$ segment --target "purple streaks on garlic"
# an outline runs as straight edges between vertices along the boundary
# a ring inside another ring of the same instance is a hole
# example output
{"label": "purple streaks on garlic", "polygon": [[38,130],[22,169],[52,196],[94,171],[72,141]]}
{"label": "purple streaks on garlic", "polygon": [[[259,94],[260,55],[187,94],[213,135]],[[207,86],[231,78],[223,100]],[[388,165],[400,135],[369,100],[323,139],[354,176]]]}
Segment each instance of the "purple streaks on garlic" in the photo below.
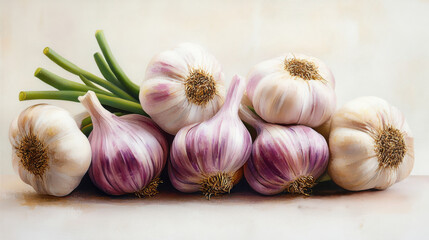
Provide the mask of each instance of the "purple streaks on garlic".
{"label": "purple streaks on garlic", "polygon": [[251,136],[238,116],[238,109],[244,90],[244,80],[238,76],[234,76],[228,91],[225,103],[216,115],[210,119],[201,123],[195,124],[182,128],[175,137],[172,145],[170,154],[169,173],[170,179],[174,187],[180,191],[185,192],[192,192],[201,191],[208,197],[219,194],[228,193],[231,189],[235,180],[233,175],[246,163],[251,151]]}
{"label": "purple streaks on garlic", "polygon": [[308,195],[317,178],[323,174],[327,166],[329,157],[329,150],[325,139],[321,135],[311,128],[300,125],[284,126],[266,123],[245,107],[240,108],[240,117],[247,122],[256,128],[258,135],[253,145],[251,157],[245,166],[244,171],[245,178],[253,189],[258,192],[265,195],[271,195],[283,192],[298,193]]}
{"label": "purple streaks on garlic", "polygon": [[[79,97],[79,101],[83,104],[90,114],[93,122],[93,130],[89,137],[92,150],[92,162],[89,170],[89,174],[93,183],[104,192],[111,195],[120,195],[130,193],[134,193],[139,196],[151,196],[156,194],[157,179],[165,165],[168,152],[168,144],[163,133],[153,121],[143,116],[135,114],[131,114],[118,117],[104,109],[93,92],[89,91],[85,96]],[[151,189],[146,188],[150,183]]]}

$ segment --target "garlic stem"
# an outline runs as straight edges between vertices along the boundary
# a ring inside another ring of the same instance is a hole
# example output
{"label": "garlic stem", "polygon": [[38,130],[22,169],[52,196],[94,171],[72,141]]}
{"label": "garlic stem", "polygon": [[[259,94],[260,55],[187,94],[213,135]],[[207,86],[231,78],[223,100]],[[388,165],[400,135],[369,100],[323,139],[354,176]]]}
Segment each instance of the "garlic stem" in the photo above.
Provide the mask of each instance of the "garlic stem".
{"label": "garlic stem", "polygon": [[221,109],[218,113],[226,110],[231,112],[232,113],[237,114],[244,92],[245,88],[245,84],[244,79],[242,79],[237,75],[236,74],[233,78],[229,88],[227,94],[225,101]]}
{"label": "garlic stem", "polygon": [[99,52],[97,52],[93,55],[94,57],[94,59],[101,73],[104,77],[105,79],[119,87],[123,90],[126,91],[127,89],[121,84],[112,71],[103,57]]}
{"label": "garlic stem", "polygon": [[111,113],[105,109],[103,107],[94,92],[90,91],[88,91],[88,93],[83,96],[79,96],[78,99],[86,109],[95,123],[95,126],[101,126],[96,122],[100,119],[109,119],[112,115],[112,113]]}
{"label": "garlic stem", "polygon": [[93,129],[93,124],[91,123],[83,127],[81,127],[82,134],[83,133],[86,137],[90,137],[89,136]]}
{"label": "garlic stem", "polygon": [[[64,100],[78,102],[78,97],[85,95],[86,92],[78,91],[21,91],[19,95],[19,100],[22,101],[26,100],[43,99],[49,99]],[[140,104],[130,101],[116,97],[113,97],[102,94],[96,93],[97,96],[102,104],[121,110],[139,114],[146,116],[148,116],[142,109]]]}
{"label": "garlic stem", "polygon": [[266,124],[261,118],[251,111],[249,107],[242,104],[239,110],[239,115],[242,121],[243,121],[249,124],[254,128],[255,128],[258,134],[260,133],[263,128],[263,125]]}
{"label": "garlic stem", "polygon": [[108,44],[105,38],[104,34],[102,30],[98,30],[95,35],[100,48],[106,60],[112,71],[120,82],[125,86],[134,98],[138,99],[139,95],[139,86],[133,83],[126,75],[114,57]]}
{"label": "garlic stem", "polygon": [[110,96],[114,96],[112,93],[96,88],[77,83],[73,81],[68,80],[57,75],[45,69],[41,68],[37,68],[37,69],[33,75],[49,85],[59,90],[78,91],[82,91],[87,92],[85,91],[91,90],[95,92],[104,94]]}
{"label": "garlic stem", "polygon": [[92,88],[103,90],[100,88],[96,85],[90,81],[82,75],[79,75],[79,77],[83,83],[89,87],[93,87]]}
{"label": "garlic stem", "polygon": [[81,122],[81,126],[85,126],[92,123],[91,118],[89,115],[88,117],[84,118]]}
{"label": "garlic stem", "polygon": [[113,93],[119,97],[132,101],[139,102],[135,99],[139,98],[134,98],[126,92],[118,87],[112,83],[97,76],[87,71],[80,68],[74,64],[64,58],[54,51],[47,46],[43,51],[45,55],[58,65],[64,69],[76,75],[82,75],[91,81],[105,88]]}

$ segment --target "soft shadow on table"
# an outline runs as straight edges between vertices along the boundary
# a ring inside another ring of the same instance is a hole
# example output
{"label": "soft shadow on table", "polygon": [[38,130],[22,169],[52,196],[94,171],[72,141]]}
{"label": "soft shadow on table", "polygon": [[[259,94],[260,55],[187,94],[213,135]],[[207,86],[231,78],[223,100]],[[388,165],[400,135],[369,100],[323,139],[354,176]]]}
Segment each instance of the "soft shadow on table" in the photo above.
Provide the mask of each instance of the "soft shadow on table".
{"label": "soft shadow on table", "polygon": [[272,196],[264,196],[253,191],[244,179],[232,189],[231,194],[213,197],[209,200],[200,193],[182,193],[173,188],[167,177],[163,172],[162,178],[164,183],[159,186],[159,194],[150,198],[139,198],[132,194],[120,196],[111,196],[104,193],[93,185],[88,175],[83,178],[81,183],[76,190],[66,197],[56,197],[45,195],[40,195],[34,192],[17,193],[17,197],[22,205],[31,207],[56,205],[59,206],[78,206],[83,207],[87,204],[99,203],[102,204],[111,204],[115,205],[124,203],[131,204],[160,204],[183,203],[198,202],[204,204],[234,204],[272,202],[283,202],[286,204],[295,200],[306,199],[320,199],[351,195],[354,194],[362,194],[347,191],[339,187],[330,181],[317,184],[313,189],[313,193],[310,197],[306,197],[298,195],[286,194],[280,194]]}

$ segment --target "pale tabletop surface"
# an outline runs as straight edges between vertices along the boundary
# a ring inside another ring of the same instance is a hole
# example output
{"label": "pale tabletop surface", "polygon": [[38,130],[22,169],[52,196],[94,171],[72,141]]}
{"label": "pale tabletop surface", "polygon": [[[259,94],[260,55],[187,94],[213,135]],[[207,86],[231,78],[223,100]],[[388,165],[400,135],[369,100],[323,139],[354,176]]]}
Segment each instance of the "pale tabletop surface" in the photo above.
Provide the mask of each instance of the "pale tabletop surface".
{"label": "pale tabletop surface", "polygon": [[256,194],[244,184],[227,196],[213,198],[209,201],[198,194],[181,194],[167,185],[160,189],[161,193],[150,199],[138,199],[133,196],[113,197],[106,196],[94,188],[87,179],[68,197],[60,198],[37,195],[30,186],[25,185],[15,174],[0,177],[0,239],[224,239],[307,239],[311,237],[317,239],[429,239],[429,191],[429,176],[412,176],[384,191],[347,192],[329,183],[318,184],[311,197],[301,197],[282,195],[267,197]]}

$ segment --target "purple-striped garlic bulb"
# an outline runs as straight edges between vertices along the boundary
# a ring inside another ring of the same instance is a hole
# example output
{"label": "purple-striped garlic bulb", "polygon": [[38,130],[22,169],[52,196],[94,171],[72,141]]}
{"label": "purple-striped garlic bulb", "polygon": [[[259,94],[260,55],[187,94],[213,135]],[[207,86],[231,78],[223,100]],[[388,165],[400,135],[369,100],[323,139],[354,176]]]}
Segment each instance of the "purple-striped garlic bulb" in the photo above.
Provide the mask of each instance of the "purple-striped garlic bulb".
{"label": "purple-striped garlic bulb", "polygon": [[325,171],[328,165],[329,153],[328,145],[324,137],[311,128],[301,125],[296,125],[284,126],[267,123],[254,114],[246,107],[240,108],[240,117],[255,128],[258,134],[256,139],[253,144],[251,157],[244,167],[244,174],[247,181],[254,190],[265,195],[273,195],[283,192],[287,192],[297,194],[310,195],[311,189],[317,180]]}
{"label": "purple-striped garlic bulb", "polygon": [[225,98],[224,75],[221,66],[215,57],[199,45],[188,43],[184,43],[171,50],[167,50],[157,55],[152,59],[147,68],[145,78],[141,85],[139,97],[142,107],[159,126],[165,131],[174,135],[182,128],[191,124],[198,123],[209,119],[216,114],[222,105]]}
{"label": "purple-striped garlic bulb", "polygon": [[159,176],[166,162],[168,151],[168,144],[164,134],[154,122],[148,118],[137,114],[130,114],[119,117],[109,112],[102,107],[94,92],[89,91],[84,96],[79,97],[79,101],[83,104],[91,116],[93,124],[93,129],[89,137],[92,151],[92,160],[89,172],[90,177],[93,183],[100,189],[106,193],[112,195],[120,195],[132,193],[140,197],[145,196],[153,196],[158,192],[157,187],[160,182]]}
{"label": "purple-striped garlic bulb", "polygon": [[175,188],[182,192],[195,192],[200,191],[207,197],[214,196],[225,193],[229,193],[241,172],[241,168],[245,163],[250,155],[251,149],[251,137],[238,115],[238,110],[245,86],[244,79],[236,75],[234,76],[227,93],[226,99],[224,104],[217,114],[208,120],[182,128],[175,137],[172,145],[170,154],[169,171],[170,180]]}
{"label": "purple-striped garlic bulb", "polygon": [[262,62],[256,65],[249,73],[247,79],[248,83],[246,88],[247,94],[256,112],[261,118],[270,123],[287,124],[299,124],[314,127],[319,126],[328,120],[334,112],[336,107],[335,84],[334,76],[328,67],[319,59],[300,54],[290,54]]}

